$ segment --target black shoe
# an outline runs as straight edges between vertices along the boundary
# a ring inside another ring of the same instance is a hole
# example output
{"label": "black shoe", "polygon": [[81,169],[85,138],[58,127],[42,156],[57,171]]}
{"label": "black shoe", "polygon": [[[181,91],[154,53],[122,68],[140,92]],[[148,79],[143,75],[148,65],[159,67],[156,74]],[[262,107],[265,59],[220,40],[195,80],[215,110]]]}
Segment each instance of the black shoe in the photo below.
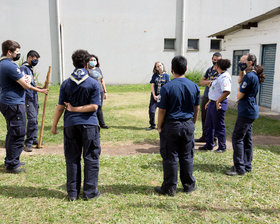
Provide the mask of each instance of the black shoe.
{"label": "black shoe", "polygon": [[[33,141],[32,145],[36,145],[37,146],[39,142],[36,140],[34,141]],[[41,145],[44,145],[44,142],[41,142]]]}
{"label": "black shoe", "polygon": [[97,198],[101,195],[101,192],[99,191],[96,192],[98,193],[94,194],[96,195],[90,198],[86,196],[83,196],[83,200],[87,201],[90,200]]}
{"label": "black shoe", "polygon": [[101,125],[103,126],[99,126],[104,129],[108,129],[110,128],[106,125]]}
{"label": "black shoe", "polygon": [[243,175],[246,173],[241,173],[237,172],[236,168],[234,167],[236,166],[232,166],[231,169],[226,172],[226,175],[233,176],[239,175]]}
{"label": "black shoe", "polygon": [[6,172],[9,173],[17,174],[23,172],[25,172],[25,169],[22,167],[20,166],[14,169],[7,169]]}
{"label": "black shoe", "polygon": [[68,201],[74,201],[78,200],[78,197],[70,196],[67,197]]}
{"label": "black shoe", "polygon": [[32,146],[25,146],[24,149],[24,151],[28,152],[32,152]]}
{"label": "black shoe", "polygon": [[213,152],[218,153],[222,153],[226,152],[226,149],[222,150],[220,149],[218,149]]}
{"label": "black shoe", "polygon": [[151,131],[149,130],[157,129],[155,127],[151,126],[147,128],[146,127],[146,131]]}
{"label": "black shoe", "polygon": [[155,191],[159,194],[163,195],[167,195],[173,197],[176,195],[176,190],[171,190],[171,189],[166,191],[162,191],[161,187],[155,187]]}
{"label": "black shoe", "polygon": [[184,192],[187,193],[191,193],[191,192],[196,190],[197,189],[196,185],[192,186],[194,187],[184,188]]}
{"label": "black shoe", "polygon": [[198,139],[195,139],[195,142],[202,143],[202,142],[206,142],[205,136],[204,138],[203,136]]}
{"label": "black shoe", "polygon": [[206,146],[206,145],[202,146],[201,146],[197,149],[199,150],[203,150],[207,151],[208,150],[210,151],[213,150],[207,147]]}

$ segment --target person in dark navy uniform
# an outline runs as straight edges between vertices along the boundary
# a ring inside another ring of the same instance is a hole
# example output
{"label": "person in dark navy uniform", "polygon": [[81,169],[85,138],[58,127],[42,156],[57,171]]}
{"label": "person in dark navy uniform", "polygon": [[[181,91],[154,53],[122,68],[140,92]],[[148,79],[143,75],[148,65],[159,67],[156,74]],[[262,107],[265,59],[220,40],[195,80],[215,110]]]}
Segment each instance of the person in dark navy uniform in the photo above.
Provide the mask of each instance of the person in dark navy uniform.
{"label": "person in dark navy uniform", "polygon": [[20,162],[20,156],[24,147],[24,141],[26,121],[25,112],[25,89],[35,90],[46,94],[48,93],[48,89],[39,89],[30,85],[30,80],[27,76],[23,75],[18,66],[13,61],[20,59],[20,45],[16,41],[8,40],[2,43],[2,56],[0,59],[0,110],[6,120],[7,126],[7,132],[5,146],[6,150],[5,165],[7,172],[12,173],[19,173],[26,170],[22,166],[25,164]]}
{"label": "person in dark navy uniform", "polygon": [[199,150],[212,150],[215,145],[214,140],[214,136],[217,136],[218,140],[218,149],[214,151],[217,153],[222,153],[226,151],[226,131],[224,119],[225,118],[225,114],[228,108],[228,101],[227,99],[231,91],[231,77],[227,69],[232,65],[228,59],[220,59],[215,66],[215,69],[219,72],[219,77],[213,81],[209,90],[209,100],[205,107],[207,111],[205,126],[206,134],[206,145],[199,147]]}
{"label": "person in dark navy uniform", "polygon": [[87,64],[90,59],[90,54],[84,50],[76,50],[72,56],[73,64],[75,67],[74,71],[69,78],[62,83],[60,90],[59,101],[55,112],[53,124],[51,130],[53,134],[57,134],[57,125],[60,118],[64,111],[64,150],[66,162],[67,174],[67,189],[69,200],[77,200],[79,196],[81,184],[81,155],[83,152],[84,166],[84,175],[83,196],[84,200],[89,200],[99,196],[100,192],[97,190],[99,167],[99,158],[101,150],[100,145],[100,137],[97,117],[96,112],[101,102],[99,86],[96,80],[89,77],[87,69]]}
{"label": "person in dark navy uniform", "polygon": [[[32,145],[37,145],[38,143],[37,139],[38,125],[38,119],[37,121],[39,107],[37,91],[26,89],[25,103],[27,122],[27,126],[25,144],[24,151],[28,152],[32,152]],[[22,73],[30,77],[32,86],[41,89],[41,88],[36,85],[33,69],[38,63],[40,57],[39,53],[33,50],[32,50],[28,52],[27,56],[27,60],[21,65],[20,69]]]}
{"label": "person in dark navy uniform", "polygon": [[157,102],[161,87],[165,84],[170,81],[169,75],[166,72],[163,63],[159,62],[156,62],[153,69],[153,73],[154,73],[150,82],[152,85],[152,89],[150,98],[149,111],[149,119],[150,127],[146,128],[147,132],[156,128],[155,119],[155,115],[157,104]]}
{"label": "person in dark navy uniform", "polygon": [[[201,98],[201,103],[200,108],[201,112],[202,130],[202,136],[198,139],[195,140],[195,142],[206,142],[205,133],[206,133],[205,129],[205,125],[206,115],[205,105],[208,101],[209,100],[208,96],[209,88],[212,82],[217,78],[219,74],[218,73],[214,68],[218,60],[222,58],[222,56],[219,52],[215,52],[212,57],[212,61],[213,65],[210,67],[209,67],[200,81],[200,85],[205,87],[204,93],[202,97]],[[217,141],[216,136],[215,138],[215,144]]]}
{"label": "person in dark navy uniform", "polygon": [[196,189],[195,177],[194,179],[193,174],[194,139],[195,125],[199,111],[200,95],[199,87],[194,83],[185,77],[185,73],[187,70],[187,61],[185,57],[181,56],[175,56],[172,61],[172,71],[174,78],[173,80],[162,87],[160,93],[158,100],[158,105],[159,109],[158,114],[158,131],[160,135],[160,151],[163,161],[163,169],[164,179],[161,187],[156,187],[155,191],[160,194],[166,194],[170,196],[175,196],[177,187],[178,165],[178,159],[180,164],[180,178],[185,192],[189,193]]}
{"label": "person in dark navy uniform", "polygon": [[238,175],[243,175],[247,172],[251,172],[252,168],[253,149],[252,136],[252,128],[254,120],[258,118],[259,112],[256,96],[257,98],[260,83],[264,82],[265,77],[264,73],[264,67],[257,65],[257,60],[255,55],[251,54],[248,54],[241,57],[239,65],[241,72],[238,81],[240,85],[237,95],[238,109],[238,114],[234,130],[232,136],[233,154],[233,158],[234,166],[225,174],[233,176]]}

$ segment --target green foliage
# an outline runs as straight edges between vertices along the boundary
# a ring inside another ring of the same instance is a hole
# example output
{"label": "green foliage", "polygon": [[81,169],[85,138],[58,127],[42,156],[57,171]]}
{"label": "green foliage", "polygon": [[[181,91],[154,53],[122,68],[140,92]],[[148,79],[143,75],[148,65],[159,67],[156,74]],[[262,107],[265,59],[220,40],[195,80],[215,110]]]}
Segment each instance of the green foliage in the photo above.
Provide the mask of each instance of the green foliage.
{"label": "green foliage", "polygon": [[195,69],[191,69],[193,70],[188,70],[185,76],[187,78],[199,85],[200,81],[203,76],[204,72],[201,70]]}

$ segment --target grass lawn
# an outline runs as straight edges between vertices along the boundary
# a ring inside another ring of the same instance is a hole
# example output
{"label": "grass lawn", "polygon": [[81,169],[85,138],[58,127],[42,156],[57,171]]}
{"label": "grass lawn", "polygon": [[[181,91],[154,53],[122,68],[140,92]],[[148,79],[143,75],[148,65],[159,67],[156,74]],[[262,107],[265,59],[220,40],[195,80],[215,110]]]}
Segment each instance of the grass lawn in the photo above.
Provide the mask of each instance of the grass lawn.
{"label": "grass lawn", "polygon": [[[253,172],[244,176],[234,177],[228,177],[224,173],[232,164],[232,150],[220,155],[209,152],[196,152],[194,160],[194,174],[199,189],[190,194],[185,194],[179,182],[177,197],[158,196],[152,189],[162,183],[162,171],[161,158],[159,154],[151,154],[132,156],[101,156],[100,163],[99,189],[102,193],[101,197],[92,201],[84,201],[68,202],[65,198],[67,194],[65,185],[66,177],[64,156],[54,155],[23,155],[22,160],[26,162],[27,172],[19,175],[6,174],[3,164],[0,165],[0,223],[279,223],[280,215],[280,180],[279,176],[280,164],[280,150],[275,146],[259,146],[254,148]],[[158,135],[156,131],[148,132],[144,130],[148,125],[148,109],[150,90],[150,85],[132,85],[127,86],[108,86],[109,97],[104,103],[104,116],[110,129],[101,131],[101,143],[121,145],[127,143],[158,142]],[[59,86],[52,86],[50,89],[44,135],[44,141],[48,145],[63,144],[62,125],[62,119],[59,125],[60,133],[56,136],[51,135],[49,131],[52,123],[53,115],[58,99]],[[254,135],[280,135],[280,121],[260,117],[254,124]],[[236,118],[236,111],[230,109],[226,114],[227,134],[231,135]],[[1,115],[0,120],[0,136],[2,141],[5,134],[5,123]],[[201,135],[201,124],[199,120],[196,126],[196,137]],[[3,161],[4,157],[0,155],[0,160]],[[42,105],[42,95],[40,99]]]}

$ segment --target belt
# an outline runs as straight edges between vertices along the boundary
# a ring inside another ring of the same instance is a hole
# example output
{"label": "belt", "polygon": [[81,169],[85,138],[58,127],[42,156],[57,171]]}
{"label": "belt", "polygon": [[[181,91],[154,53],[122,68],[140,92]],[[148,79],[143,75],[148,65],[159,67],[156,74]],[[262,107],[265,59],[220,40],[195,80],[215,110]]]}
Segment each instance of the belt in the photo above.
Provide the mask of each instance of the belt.
{"label": "belt", "polygon": [[171,119],[167,120],[172,122],[173,121],[187,121],[192,119],[193,118],[189,118],[187,119]]}

